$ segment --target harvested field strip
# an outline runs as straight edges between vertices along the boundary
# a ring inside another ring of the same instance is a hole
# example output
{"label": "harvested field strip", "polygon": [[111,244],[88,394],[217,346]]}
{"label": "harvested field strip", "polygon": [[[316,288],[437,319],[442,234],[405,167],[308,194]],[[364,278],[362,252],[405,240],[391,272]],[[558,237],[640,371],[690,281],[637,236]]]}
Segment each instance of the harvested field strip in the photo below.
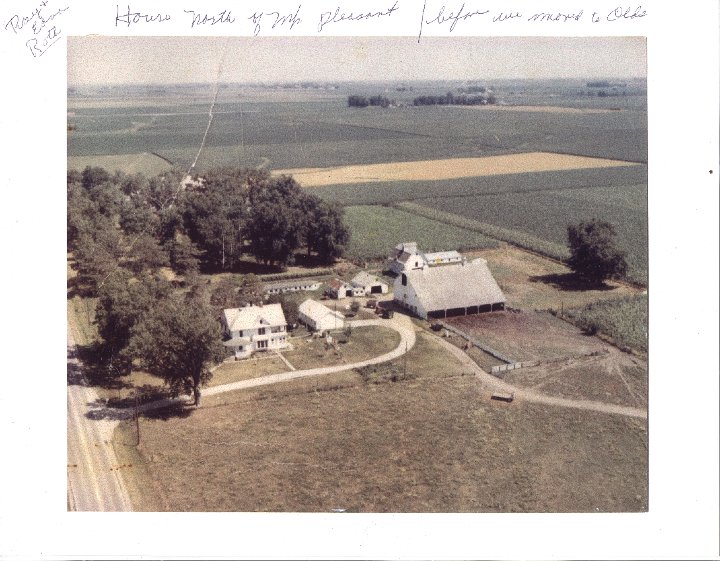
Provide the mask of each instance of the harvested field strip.
{"label": "harvested field strip", "polygon": [[613,160],[544,152],[521,153],[479,158],[462,158],[350,166],[330,168],[308,168],[277,170],[273,173],[291,175],[304,187],[311,187],[364,182],[375,182],[440,180],[447,179],[567,170],[630,166],[635,164],[618,160]]}
{"label": "harvested field strip", "polygon": [[558,260],[565,260],[569,255],[567,247],[538,238],[526,233],[482,222],[412,202],[403,202],[393,205],[396,208],[446,224],[479,233]]}
{"label": "harvested field strip", "polygon": [[313,193],[329,201],[335,201],[343,205],[384,204],[401,201],[476,196],[505,193],[519,193],[543,191],[577,190],[581,197],[596,189],[607,189],[618,186],[639,185],[647,185],[647,165],[633,165],[632,166],[515,174],[432,181],[395,181],[387,183],[358,183],[311,188]]}

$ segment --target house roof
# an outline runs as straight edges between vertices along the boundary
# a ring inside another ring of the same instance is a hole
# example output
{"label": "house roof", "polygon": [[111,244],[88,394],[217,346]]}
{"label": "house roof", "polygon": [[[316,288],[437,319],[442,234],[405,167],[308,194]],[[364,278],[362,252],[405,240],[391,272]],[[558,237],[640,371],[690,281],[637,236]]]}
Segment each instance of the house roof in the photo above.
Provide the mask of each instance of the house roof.
{"label": "house roof", "polygon": [[299,312],[312,319],[317,322],[328,315],[330,315],[340,320],[345,320],[343,314],[330,309],[321,303],[312,299],[308,299],[301,303],[298,309]]}
{"label": "house roof", "polygon": [[404,254],[406,254],[405,260],[408,256],[414,254],[418,252],[416,242],[404,242],[406,243],[401,243],[395,246],[394,258],[398,259]]}
{"label": "house roof", "polygon": [[362,286],[360,287],[375,285],[387,285],[381,279],[364,271],[362,271],[355,276],[351,281],[354,286]]}
{"label": "house roof", "polygon": [[347,283],[339,279],[335,278],[330,281],[327,284],[330,288],[337,291],[337,290],[341,290],[348,285],[347,284]]}
{"label": "house roof", "polygon": [[231,331],[251,329],[260,327],[286,325],[286,321],[280,303],[261,306],[248,306],[241,308],[224,309],[223,313],[226,324]]}
{"label": "house roof", "polygon": [[[472,261],[439,267],[432,267],[405,272],[409,284],[413,287],[422,306],[427,311],[465,307],[505,302],[505,297],[487,266],[487,262],[483,259],[479,258]],[[396,283],[401,282],[401,277],[397,277]]]}

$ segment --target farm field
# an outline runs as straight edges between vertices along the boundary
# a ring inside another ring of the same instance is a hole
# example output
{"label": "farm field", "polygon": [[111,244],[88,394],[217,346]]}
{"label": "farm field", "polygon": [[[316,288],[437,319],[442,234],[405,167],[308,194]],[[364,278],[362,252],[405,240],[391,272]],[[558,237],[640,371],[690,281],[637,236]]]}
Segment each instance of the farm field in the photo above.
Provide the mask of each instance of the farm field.
{"label": "farm field", "polygon": [[[274,169],[396,162],[457,157],[472,157],[519,152],[547,151],[637,162],[647,162],[647,114],[641,102],[645,96],[617,98],[614,106],[603,98],[588,98],[571,91],[561,97],[552,97],[556,106],[573,105],[604,110],[622,103],[621,111],[603,112],[489,110],[460,107],[414,107],[408,104],[418,93],[434,91],[431,83],[397,98],[404,106],[386,108],[350,109],[346,105],[347,94],[367,86],[345,85],[336,89],[313,92],[298,90],[277,91],[269,88],[239,88],[223,91],[213,111],[214,118],[197,169],[226,165],[257,166],[264,162]],[[213,88],[198,88],[153,94],[129,90],[124,98],[116,92],[76,93],[68,97],[68,123],[77,128],[68,134],[68,156],[118,155],[154,152],[182,167],[189,166],[198,150],[207,124]],[[527,104],[533,93],[513,95],[503,88],[511,103]]]}
{"label": "farm field", "polygon": [[537,191],[574,189],[583,190],[608,187],[647,184],[647,165],[634,166],[501,175],[484,177],[460,178],[448,180],[428,181],[404,181],[381,183],[365,183],[338,185],[311,188],[313,193],[327,200],[338,202],[343,205],[386,204],[404,201],[420,201],[425,199],[449,198],[488,194],[517,193]]}
{"label": "farm field", "polygon": [[480,177],[524,173],[628,166],[633,164],[621,161],[541,152],[532,152],[477,158],[462,158],[378,164],[361,166],[350,166],[331,168],[309,168],[278,170],[273,173],[293,176],[304,187],[311,187],[369,182],[381,183],[397,181],[432,181],[471,177]]}
{"label": "farm field", "polygon": [[418,202],[429,208],[460,215],[477,221],[520,232],[562,246],[567,242],[567,225],[596,218],[610,222],[617,228],[619,248],[626,252],[630,277],[647,283],[648,257],[647,189],[646,185],[630,185],[626,186],[600,187],[592,189],[568,189],[521,193],[511,193],[450,198],[439,197]]}
{"label": "farm field", "polygon": [[421,217],[393,208],[378,206],[351,206],[345,208],[345,221],[351,232],[351,238],[346,254],[349,259],[360,260],[384,259],[388,256],[392,248],[399,243],[416,241],[420,247],[427,251],[436,251],[450,247],[459,249],[495,247],[498,243],[482,234],[461,228],[449,226],[427,218]]}
{"label": "farm field", "polygon": [[608,336],[619,345],[629,347],[646,353],[648,349],[648,297],[646,293],[609,301],[603,301],[591,303],[580,309],[570,309],[567,314],[579,327],[593,331],[596,330]]}
{"label": "farm field", "polygon": [[[407,375],[396,382],[346,372],[331,379],[301,380],[276,386],[206,398],[204,406],[187,417],[141,418],[142,445],[136,451],[132,424],[124,423],[115,433],[115,448],[123,461],[134,466],[123,474],[134,482],[133,489],[152,488],[159,498],[143,496],[145,509],[179,511],[265,511],[326,512],[339,507],[351,512],[591,512],[646,511],[647,505],[647,436],[645,424],[634,419],[517,402],[510,406],[490,401],[489,394],[473,376],[463,376],[453,356],[440,349],[429,336],[421,333],[407,360]],[[188,493],[187,480],[205,482]],[[402,372],[402,360],[394,367]]]}
{"label": "farm field", "polygon": [[171,169],[173,166],[170,162],[154,154],[145,152],[137,154],[108,155],[104,156],[79,156],[69,157],[67,165],[69,169],[73,169],[81,171],[88,166],[97,166],[105,168],[108,172],[113,173],[116,171],[121,171],[127,174],[133,174],[140,173],[148,177],[153,177]]}

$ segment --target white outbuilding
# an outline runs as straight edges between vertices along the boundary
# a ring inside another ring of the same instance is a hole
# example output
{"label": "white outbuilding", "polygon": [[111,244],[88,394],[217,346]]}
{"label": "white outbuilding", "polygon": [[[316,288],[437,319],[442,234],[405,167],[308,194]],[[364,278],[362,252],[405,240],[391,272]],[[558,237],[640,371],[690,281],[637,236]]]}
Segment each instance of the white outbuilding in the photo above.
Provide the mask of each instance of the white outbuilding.
{"label": "white outbuilding", "polygon": [[298,313],[299,321],[305,325],[311,330],[316,332],[325,333],[329,331],[341,329],[344,327],[345,318],[342,313],[330,309],[321,303],[312,299],[308,299],[301,303],[298,309]]}
{"label": "white outbuilding", "polygon": [[387,284],[375,276],[363,271],[357,274],[351,281],[353,287],[361,289],[364,295],[379,294],[384,294],[388,293],[389,288]]}

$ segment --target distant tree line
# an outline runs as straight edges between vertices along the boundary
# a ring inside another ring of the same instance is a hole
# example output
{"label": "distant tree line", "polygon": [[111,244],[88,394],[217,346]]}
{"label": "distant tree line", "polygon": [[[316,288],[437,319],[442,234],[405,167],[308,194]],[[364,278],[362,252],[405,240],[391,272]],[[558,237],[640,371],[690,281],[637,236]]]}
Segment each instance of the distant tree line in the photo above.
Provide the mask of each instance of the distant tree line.
{"label": "distant tree line", "polygon": [[370,106],[377,106],[385,108],[395,103],[388,98],[380,95],[368,97],[357,95],[350,95],[348,98],[348,107],[358,107],[362,108]]}
{"label": "distant tree line", "polygon": [[497,104],[497,97],[492,93],[486,91],[480,95],[468,95],[464,94],[456,95],[450,92],[444,95],[428,95],[416,97],[413,101],[414,106],[439,105],[486,105]]}

